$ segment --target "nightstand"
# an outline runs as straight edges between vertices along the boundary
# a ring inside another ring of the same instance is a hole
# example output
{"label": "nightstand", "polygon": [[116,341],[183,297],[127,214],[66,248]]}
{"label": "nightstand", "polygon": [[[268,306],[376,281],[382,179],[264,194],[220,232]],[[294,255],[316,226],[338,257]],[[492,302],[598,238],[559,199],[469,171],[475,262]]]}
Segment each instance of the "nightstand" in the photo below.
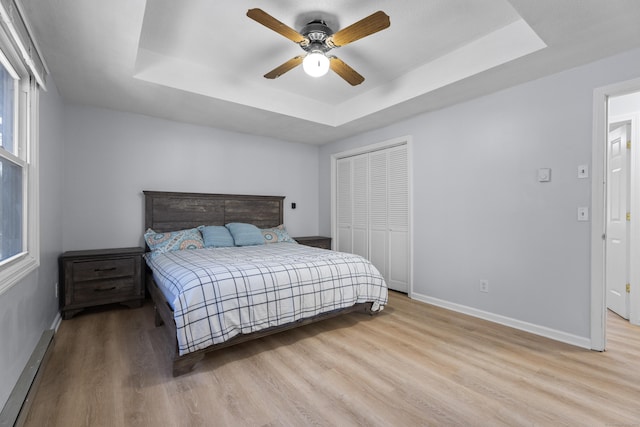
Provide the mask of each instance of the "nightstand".
{"label": "nightstand", "polygon": [[140,307],[144,301],[143,260],[144,249],[139,247],[65,252],[60,258],[60,306],[63,319],[69,319],[86,308],[101,305],[115,303],[121,303],[131,307]]}
{"label": "nightstand", "polygon": [[326,249],[331,249],[331,237],[317,236],[307,236],[303,237],[293,237],[299,244]]}

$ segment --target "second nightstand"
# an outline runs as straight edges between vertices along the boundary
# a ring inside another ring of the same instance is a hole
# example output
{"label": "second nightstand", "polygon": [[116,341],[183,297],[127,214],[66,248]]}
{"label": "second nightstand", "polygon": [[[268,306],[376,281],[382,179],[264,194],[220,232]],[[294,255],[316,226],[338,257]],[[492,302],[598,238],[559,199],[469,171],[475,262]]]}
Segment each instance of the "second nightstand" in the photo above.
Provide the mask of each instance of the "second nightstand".
{"label": "second nightstand", "polygon": [[326,249],[331,249],[331,237],[317,236],[307,236],[303,237],[293,237],[299,244]]}

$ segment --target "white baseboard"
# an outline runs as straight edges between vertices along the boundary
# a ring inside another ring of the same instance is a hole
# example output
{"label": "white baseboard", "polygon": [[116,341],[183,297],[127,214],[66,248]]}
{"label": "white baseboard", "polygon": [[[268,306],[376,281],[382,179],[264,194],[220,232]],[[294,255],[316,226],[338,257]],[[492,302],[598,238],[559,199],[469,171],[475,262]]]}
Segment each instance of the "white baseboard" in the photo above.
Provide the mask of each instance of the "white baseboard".
{"label": "white baseboard", "polygon": [[52,345],[54,334],[54,330],[45,330],[42,335],[26,365],[0,413],[0,426],[23,426],[27,417],[42,375],[43,369],[47,363],[52,351]]}
{"label": "white baseboard", "polygon": [[466,306],[431,297],[414,292],[409,296],[413,299],[426,303],[496,323],[561,342],[587,349],[591,349],[591,343],[590,338],[582,337],[534,324],[503,316]]}
{"label": "white baseboard", "polygon": [[51,329],[55,332],[57,332],[62,320],[60,312],[58,312],[55,317],[50,328]]}

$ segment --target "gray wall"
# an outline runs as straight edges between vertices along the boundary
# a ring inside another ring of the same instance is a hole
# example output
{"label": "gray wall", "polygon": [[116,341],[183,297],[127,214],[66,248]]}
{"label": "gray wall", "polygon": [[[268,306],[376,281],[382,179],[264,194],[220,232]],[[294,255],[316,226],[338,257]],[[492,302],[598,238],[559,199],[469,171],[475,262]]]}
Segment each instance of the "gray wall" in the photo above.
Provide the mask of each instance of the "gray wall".
{"label": "gray wall", "polygon": [[[313,235],[318,233],[318,146],[288,143],[275,140],[175,122],[138,115],[82,106],[67,106],[65,119],[66,141],[65,187],[64,250],[73,250],[141,245],[144,222],[143,190],[274,195],[285,196],[285,224],[292,235]],[[296,202],[297,210],[290,209],[291,202]]]}
{"label": "gray wall", "polygon": [[41,92],[40,101],[40,244],[40,267],[0,296],[0,364],[0,407],[3,407],[19,376],[25,366],[43,331],[52,327],[58,312],[58,303],[56,298],[54,285],[58,280],[57,258],[62,250],[62,172],[64,168],[63,147],[63,106],[52,81],[48,83],[49,92]]}
{"label": "gray wall", "polygon": [[[436,299],[585,338],[590,338],[590,222],[577,222],[577,206],[590,206],[590,179],[577,179],[577,166],[591,163],[593,89],[637,77],[640,66],[640,51],[634,51],[531,82],[442,110],[422,115],[373,132],[321,147],[320,154],[320,233],[330,233],[330,154],[410,134],[414,142],[413,170],[414,266],[414,291],[418,296]],[[537,168],[552,168],[552,181],[547,183],[537,182]],[[489,279],[490,293],[479,293],[480,279]]]}

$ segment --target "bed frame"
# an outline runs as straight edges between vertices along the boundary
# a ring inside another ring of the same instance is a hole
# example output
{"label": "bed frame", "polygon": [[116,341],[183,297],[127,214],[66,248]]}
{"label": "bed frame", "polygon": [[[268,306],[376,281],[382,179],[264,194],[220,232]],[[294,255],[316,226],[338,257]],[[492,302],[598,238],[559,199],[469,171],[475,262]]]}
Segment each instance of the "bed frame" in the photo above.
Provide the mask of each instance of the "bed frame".
{"label": "bed frame", "polygon": [[[262,228],[275,227],[283,223],[283,196],[261,196],[144,191],[145,199],[145,230],[151,228],[155,231],[164,232],[196,227],[200,225],[222,225],[232,222],[250,223]],[[181,356],[179,355],[176,328],[172,309],[154,280],[151,272],[147,267],[146,286],[154,304],[156,326],[165,325],[168,345],[173,362],[173,376],[177,376],[190,372],[198,362],[202,360],[207,353],[237,344],[336,316],[341,314],[358,311],[374,314],[371,310],[372,303],[360,303],[350,307],[333,311],[280,326],[270,328],[249,334],[239,335],[225,342]]]}

